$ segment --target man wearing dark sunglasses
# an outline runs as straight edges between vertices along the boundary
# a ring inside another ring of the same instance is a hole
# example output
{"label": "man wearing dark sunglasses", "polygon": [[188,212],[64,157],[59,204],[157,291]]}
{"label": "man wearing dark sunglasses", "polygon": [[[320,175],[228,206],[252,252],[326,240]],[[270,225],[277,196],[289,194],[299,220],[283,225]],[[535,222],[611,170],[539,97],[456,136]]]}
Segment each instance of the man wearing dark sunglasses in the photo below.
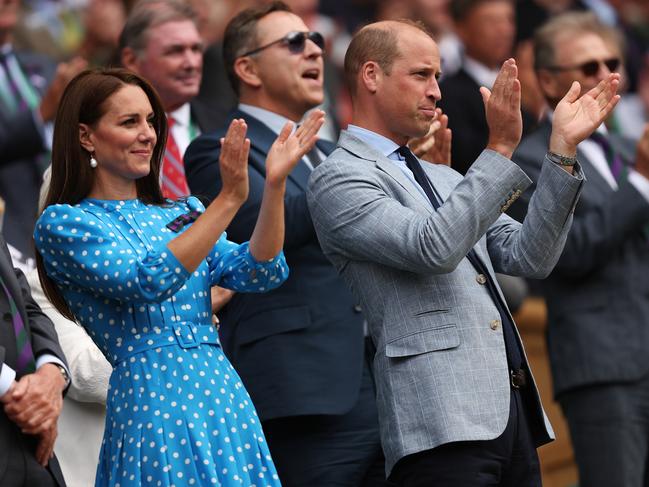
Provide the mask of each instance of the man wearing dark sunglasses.
{"label": "man wearing dark sunglasses", "polygon": [[[540,284],[548,306],[548,345],[555,395],[561,406],[569,426],[580,478],[579,484],[585,487],[614,486],[637,487],[647,485],[649,438],[649,363],[647,356],[649,345],[649,236],[649,131],[645,132],[634,156],[634,143],[609,132],[603,124],[594,135],[578,145],[577,154],[587,180],[574,214],[574,219],[562,256],[550,277]],[[591,13],[570,13],[554,18],[539,30],[534,41],[537,77],[550,108],[554,109],[562,91],[578,80],[583,94],[620,67],[620,50],[615,41],[615,33],[601,25]],[[536,132],[523,139],[513,158],[534,181],[538,181],[540,166],[537,159],[544,151],[550,136],[552,111]],[[511,208],[512,215],[520,219],[525,213],[532,192],[526,192]]]}
{"label": "man wearing dark sunglasses", "polygon": [[[253,297],[238,293],[220,312],[222,345],[246,385],[261,419],[270,450],[282,483],[287,486],[322,487],[379,487],[386,485],[373,384],[365,345],[362,316],[348,289],[320,248],[306,203],[306,187],[311,171],[335,148],[331,142],[319,141],[316,148],[294,170],[287,180],[285,201],[286,237],[284,251],[290,267],[290,276],[284,285],[273,291]],[[250,237],[259,210],[264,187],[265,159],[272,143],[287,120],[298,124],[305,113],[323,102],[323,36],[316,32],[309,32],[305,24],[282,3],[276,2],[265,7],[243,11],[230,21],[224,36],[224,59],[228,76],[240,103],[230,117],[246,119],[250,142],[249,167],[250,196],[227,230],[230,240],[243,241]],[[219,158],[222,130],[202,135],[191,144],[185,156],[187,178],[193,194],[214,198],[220,190]]]}

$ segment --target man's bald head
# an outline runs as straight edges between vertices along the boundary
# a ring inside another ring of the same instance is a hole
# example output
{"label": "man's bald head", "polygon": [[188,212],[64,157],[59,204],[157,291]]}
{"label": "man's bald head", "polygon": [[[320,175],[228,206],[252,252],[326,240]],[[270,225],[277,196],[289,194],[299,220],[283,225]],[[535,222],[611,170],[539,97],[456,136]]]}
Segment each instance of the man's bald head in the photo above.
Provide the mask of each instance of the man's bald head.
{"label": "man's bald head", "polygon": [[370,24],[362,28],[354,35],[346,53],[344,63],[345,81],[353,98],[357,90],[358,75],[363,65],[369,61],[375,61],[384,72],[389,75],[394,61],[400,57],[398,34],[404,29],[415,29],[424,33],[434,40],[432,36],[423,23],[404,19],[403,20],[385,21]]}

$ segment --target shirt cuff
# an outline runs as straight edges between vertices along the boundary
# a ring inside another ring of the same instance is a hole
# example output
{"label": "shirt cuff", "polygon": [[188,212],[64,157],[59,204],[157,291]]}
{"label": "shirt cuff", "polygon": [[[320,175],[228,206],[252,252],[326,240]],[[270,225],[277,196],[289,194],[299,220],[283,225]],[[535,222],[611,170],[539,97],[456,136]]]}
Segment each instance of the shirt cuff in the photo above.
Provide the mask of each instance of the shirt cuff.
{"label": "shirt cuff", "polygon": [[51,354],[41,354],[36,361],[36,368],[37,370],[44,365],[48,363],[53,363],[62,366],[66,371],[69,377],[71,377],[70,371],[66,365],[57,357]]}
{"label": "shirt cuff", "polygon": [[649,203],[649,179],[634,170],[629,171],[628,179],[629,183],[634,186],[637,191],[642,195],[645,200]]}
{"label": "shirt cuff", "polygon": [[11,367],[4,363],[0,372],[0,397],[4,396],[7,392],[13,383],[16,377],[16,373]]}

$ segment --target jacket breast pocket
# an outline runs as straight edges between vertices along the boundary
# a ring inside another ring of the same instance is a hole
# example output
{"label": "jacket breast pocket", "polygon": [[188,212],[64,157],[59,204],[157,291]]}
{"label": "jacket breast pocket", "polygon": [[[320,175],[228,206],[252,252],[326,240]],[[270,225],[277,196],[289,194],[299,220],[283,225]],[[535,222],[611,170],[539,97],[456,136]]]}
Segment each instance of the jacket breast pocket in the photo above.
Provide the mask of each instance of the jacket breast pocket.
{"label": "jacket breast pocket", "polygon": [[385,352],[386,356],[391,358],[408,357],[435,351],[444,350],[455,348],[460,345],[460,336],[456,324],[452,323],[448,323],[430,328],[420,331],[396,338],[386,344]]}
{"label": "jacket breast pocket", "polygon": [[236,341],[241,345],[248,344],[274,335],[301,330],[310,326],[311,322],[310,312],[308,306],[295,306],[271,309],[256,313],[247,318],[242,319],[238,325],[237,330],[237,337]]}

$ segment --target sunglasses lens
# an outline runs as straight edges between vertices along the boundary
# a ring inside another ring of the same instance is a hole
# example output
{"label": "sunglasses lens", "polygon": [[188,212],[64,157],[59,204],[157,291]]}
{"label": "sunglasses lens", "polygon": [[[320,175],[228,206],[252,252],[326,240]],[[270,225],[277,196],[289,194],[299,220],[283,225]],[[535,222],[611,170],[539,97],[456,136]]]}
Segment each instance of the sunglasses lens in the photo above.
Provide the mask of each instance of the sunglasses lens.
{"label": "sunglasses lens", "polygon": [[305,46],[306,38],[306,34],[302,32],[294,32],[286,36],[286,43],[290,52],[296,54],[294,53],[299,53],[303,51]]}
{"label": "sunglasses lens", "polygon": [[604,63],[610,72],[616,72],[620,65],[620,60],[616,58],[612,58],[612,59],[605,60]]}
{"label": "sunglasses lens", "polygon": [[599,62],[597,61],[589,61],[591,62],[584,63],[581,67],[582,72],[584,76],[588,76],[589,77],[596,75],[599,69]]}
{"label": "sunglasses lens", "polygon": [[290,52],[294,54],[300,53],[304,51],[306,40],[310,40],[316,44],[320,49],[324,49],[324,38],[319,32],[293,32],[286,36],[286,43]]}
{"label": "sunglasses lens", "polygon": [[320,50],[324,50],[325,44],[324,38],[321,33],[317,32],[309,32],[308,35],[308,39],[315,43]]}

